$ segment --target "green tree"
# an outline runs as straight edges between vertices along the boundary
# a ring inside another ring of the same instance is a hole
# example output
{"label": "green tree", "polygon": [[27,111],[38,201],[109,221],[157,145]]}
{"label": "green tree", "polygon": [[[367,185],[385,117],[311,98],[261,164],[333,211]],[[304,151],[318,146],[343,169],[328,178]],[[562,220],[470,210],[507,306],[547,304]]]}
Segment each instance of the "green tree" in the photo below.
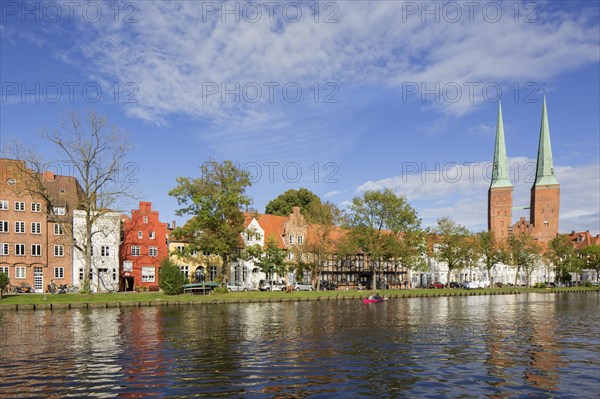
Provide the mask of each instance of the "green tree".
{"label": "green tree", "polygon": [[9,278],[8,275],[3,272],[0,272],[0,298],[1,300],[3,296],[3,292],[6,290],[6,286],[7,286],[9,282]]}
{"label": "green tree", "polygon": [[397,259],[403,250],[402,235],[420,230],[420,221],[415,210],[410,205],[404,196],[398,195],[389,188],[383,191],[365,191],[362,196],[354,197],[350,209],[346,225],[349,229],[348,240],[344,247],[344,251],[358,248],[368,254],[371,266],[372,276],[372,289],[376,289],[377,273],[381,260]]}
{"label": "green tree", "polygon": [[570,241],[567,235],[561,234],[554,238],[548,242],[548,247],[544,255],[548,262],[549,262],[554,266],[556,273],[556,278],[561,282],[571,281],[571,273],[580,273],[584,265],[583,260],[579,257],[575,248]]}
{"label": "green tree", "polygon": [[528,233],[522,233],[518,235],[511,235],[508,240],[508,244],[510,252],[510,263],[518,268],[515,277],[515,285],[517,285],[519,273],[522,271],[526,274],[526,283],[528,287],[530,283],[530,277],[538,262],[540,260],[541,248],[533,238]]}
{"label": "green tree", "polygon": [[313,222],[308,217],[308,211],[312,203],[321,203],[320,199],[316,194],[305,188],[301,188],[299,189],[290,189],[269,202],[266,206],[265,211],[266,214],[270,214],[282,216],[286,216],[286,217],[292,213],[292,208],[296,206],[300,207],[301,214],[304,214],[308,222]]}
{"label": "green tree", "polygon": [[272,280],[274,273],[281,277],[285,274],[286,268],[285,259],[286,255],[285,250],[279,248],[276,238],[272,236],[268,236],[263,255],[255,264],[260,267],[262,271],[266,274],[268,279]]}
{"label": "green tree", "polygon": [[448,217],[443,217],[437,221],[437,226],[434,232],[432,250],[432,254],[434,258],[441,262],[446,262],[448,269],[448,279],[450,280],[453,271],[472,267],[476,253],[474,250],[472,235],[466,227],[458,224]]}
{"label": "green tree", "polygon": [[345,221],[346,215],[338,206],[331,202],[327,201],[323,202],[319,201],[314,201],[309,206],[305,213],[305,217],[309,224],[319,224],[331,226],[336,225],[342,225]]}
{"label": "green tree", "polygon": [[211,159],[201,165],[201,177],[195,179],[184,177],[177,178],[178,185],[168,193],[177,199],[179,205],[184,206],[176,211],[177,216],[188,215],[193,216],[183,227],[176,229],[173,233],[174,237],[184,239],[190,243],[191,250],[204,250],[222,257],[222,268],[221,275],[222,281],[226,283],[230,265],[229,260],[233,253],[240,245],[240,235],[244,229],[244,219],[243,209],[251,204],[251,200],[246,194],[246,190],[251,184],[248,172],[238,169],[231,161],[227,160],[221,163]]}
{"label": "green tree", "polygon": [[180,267],[170,260],[170,258],[166,257],[160,262],[159,277],[159,286],[166,295],[177,295],[183,293],[183,287],[186,282],[185,274],[181,271]]}
{"label": "green tree", "polygon": [[595,244],[584,247],[579,252],[580,257],[583,261],[583,268],[588,269],[595,270],[596,272],[597,282],[600,278],[600,244]]}
{"label": "green tree", "polygon": [[507,263],[509,260],[509,254],[503,242],[496,239],[494,233],[490,232],[483,232],[477,235],[477,242],[478,252],[485,265],[487,272],[487,276],[491,283],[493,284],[491,273],[492,268],[499,263]]}

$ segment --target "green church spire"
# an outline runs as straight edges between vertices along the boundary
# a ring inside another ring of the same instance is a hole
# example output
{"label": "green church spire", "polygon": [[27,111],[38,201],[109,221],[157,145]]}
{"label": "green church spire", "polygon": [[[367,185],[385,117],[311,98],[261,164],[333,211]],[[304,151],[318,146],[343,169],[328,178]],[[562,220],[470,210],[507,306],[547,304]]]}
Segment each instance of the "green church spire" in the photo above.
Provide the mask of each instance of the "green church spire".
{"label": "green church spire", "polygon": [[509,178],[505,143],[503,123],[501,103],[499,103],[497,125],[495,144],[493,166],[491,188],[513,187]]}
{"label": "green church spire", "polygon": [[539,141],[536,172],[536,177],[534,186],[547,185],[558,185],[559,183],[554,175],[552,152],[546,104],[546,99],[544,95],[543,103],[542,116]]}

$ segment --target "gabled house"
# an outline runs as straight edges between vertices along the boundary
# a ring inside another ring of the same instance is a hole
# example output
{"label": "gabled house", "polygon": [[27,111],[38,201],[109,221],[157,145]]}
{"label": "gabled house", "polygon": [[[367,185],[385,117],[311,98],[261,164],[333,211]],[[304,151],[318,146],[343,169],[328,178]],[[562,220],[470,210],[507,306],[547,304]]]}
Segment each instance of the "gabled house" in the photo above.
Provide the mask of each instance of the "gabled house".
{"label": "gabled house", "polygon": [[122,291],[131,291],[137,288],[146,289],[157,289],[159,282],[160,261],[169,256],[168,241],[169,237],[167,224],[160,221],[158,211],[152,209],[152,202],[139,202],[139,208],[131,211],[131,217],[122,216],[122,235],[123,239],[120,252],[121,274],[120,287]]}

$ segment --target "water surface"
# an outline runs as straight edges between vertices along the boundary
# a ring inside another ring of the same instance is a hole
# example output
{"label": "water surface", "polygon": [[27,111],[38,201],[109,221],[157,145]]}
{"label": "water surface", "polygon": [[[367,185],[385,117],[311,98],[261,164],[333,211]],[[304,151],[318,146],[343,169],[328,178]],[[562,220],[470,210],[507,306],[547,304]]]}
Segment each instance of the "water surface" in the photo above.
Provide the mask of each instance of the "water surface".
{"label": "water surface", "polygon": [[378,304],[364,304],[358,300],[336,301],[236,304],[54,311],[0,312],[0,397],[157,397],[303,398],[490,397],[597,397],[600,390],[600,293],[562,293],[488,296],[394,299]]}

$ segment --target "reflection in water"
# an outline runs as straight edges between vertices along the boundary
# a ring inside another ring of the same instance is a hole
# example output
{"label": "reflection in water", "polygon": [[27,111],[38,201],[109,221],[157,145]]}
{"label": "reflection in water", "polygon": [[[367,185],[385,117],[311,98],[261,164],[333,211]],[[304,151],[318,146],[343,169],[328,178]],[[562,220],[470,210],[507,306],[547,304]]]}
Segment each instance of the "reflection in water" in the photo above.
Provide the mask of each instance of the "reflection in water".
{"label": "reflection in water", "polygon": [[298,302],[29,312],[0,312],[0,350],[2,354],[0,388],[0,397],[69,397],[258,397],[262,398],[349,397],[518,397],[595,396],[600,389],[600,375],[598,323],[600,294],[543,294],[399,299],[368,305],[355,301]]}

